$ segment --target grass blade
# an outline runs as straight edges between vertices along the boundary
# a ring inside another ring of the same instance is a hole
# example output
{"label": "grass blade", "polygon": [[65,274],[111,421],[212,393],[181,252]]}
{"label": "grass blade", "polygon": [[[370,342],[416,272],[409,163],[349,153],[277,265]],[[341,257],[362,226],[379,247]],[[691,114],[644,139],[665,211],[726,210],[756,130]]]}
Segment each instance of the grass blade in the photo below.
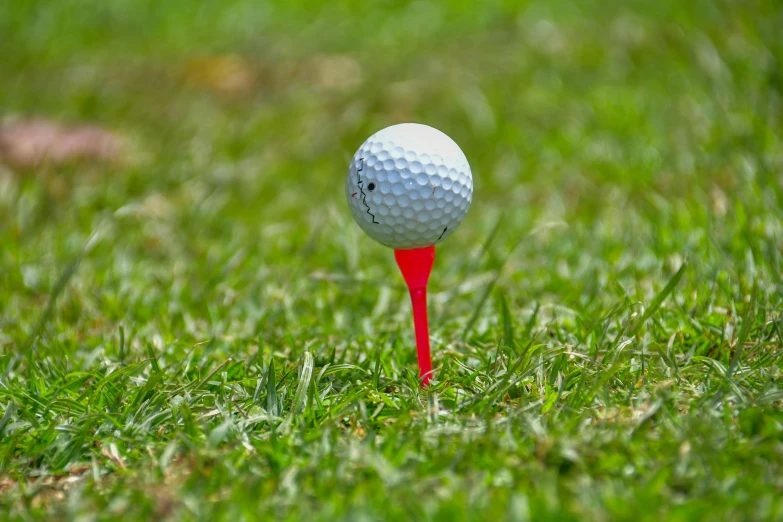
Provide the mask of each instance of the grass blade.
{"label": "grass blade", "polygon": [[278,416],[279,412],[276,389],[276,384],[274,364],[274,359],[271,355],[269,367],[267,373],[267,390],[266,407],[267,413],[271,416]]}
{"label": "grass blade", "polygon": [[305,351],[302,356],[302,361],[299,373],[299,381],[294,396],[293,406],[291,414],[294,415],[301,413],[304,409],[307,398],[307,392],[312,376],[314,364],[314,359],[312,355],[309,351]]}
{"label": "grass blade", "polygon": [[732,375],[739,363],[740,357],[747,339],[750,331],[751,321],[755,310],[758,297],[758,283],[754,281],[749,302],[745,313],[737,340],[727,373],[727,378],[731,378]]}
{"label": "grass blade", "polygon": [[504,293],[500,292],[500,299],[503,328],[503,346],[507,349],[510,354],[513,349],[514,345],[514,332],[512,319],[509,310],[506,298]]}
{"label": "grass blade", "polygon": [[672,292],[679,282],[685,271],[687,264],[683,262],[678,271],[670,279],[665,287],[658,293],[650,304],[650,306],[646,308],[644,313],[631,332],[633,336],[638,332],[646,321],[648,319],[657,311],[664,301]]}

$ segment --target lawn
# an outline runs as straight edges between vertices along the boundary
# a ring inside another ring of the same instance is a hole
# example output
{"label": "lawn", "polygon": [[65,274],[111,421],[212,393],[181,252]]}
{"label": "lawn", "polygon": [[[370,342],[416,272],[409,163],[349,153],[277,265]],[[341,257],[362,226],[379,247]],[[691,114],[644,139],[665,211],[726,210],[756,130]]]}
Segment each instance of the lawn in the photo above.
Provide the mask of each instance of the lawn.
{"label": "lawn", "polygon": [[[7,124],[32,117],[111,130],[122,142],[114,157],[27,164],[0,159],[0,520],[501,520],[783,520],[783,38],[783,8],[776,0],[730,1],[329,2],[90,0],[4,0],[0,6],[0,119]],[[436,376],[429,389],[419,388],[408,294],[390,250],[371,241],[354,223],[343,198],[349,158],[368,135],[403,120],[429,124],[449,134],[465,150],[474,174],[474,204],[461,228],[440,245],[430,285],[431,338]]]}

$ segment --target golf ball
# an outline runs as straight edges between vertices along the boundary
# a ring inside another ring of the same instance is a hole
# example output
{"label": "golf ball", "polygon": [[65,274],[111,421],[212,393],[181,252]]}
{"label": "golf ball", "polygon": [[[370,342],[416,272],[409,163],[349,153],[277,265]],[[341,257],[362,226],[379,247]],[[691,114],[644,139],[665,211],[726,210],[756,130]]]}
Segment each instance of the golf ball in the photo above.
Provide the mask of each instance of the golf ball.
{"label": "golf ball", "polygon": [[465,217],[472,200],[473,185],[470,167],[464,153],[454,141],[441,131],[422,124],[406,123],[388,127],[373,134],[362,144],[353,157],[346,180],[346,197],[354,219],[367,234],[381,244],[397,249],[410,249],[426,247],[438,243],[453,233]]}

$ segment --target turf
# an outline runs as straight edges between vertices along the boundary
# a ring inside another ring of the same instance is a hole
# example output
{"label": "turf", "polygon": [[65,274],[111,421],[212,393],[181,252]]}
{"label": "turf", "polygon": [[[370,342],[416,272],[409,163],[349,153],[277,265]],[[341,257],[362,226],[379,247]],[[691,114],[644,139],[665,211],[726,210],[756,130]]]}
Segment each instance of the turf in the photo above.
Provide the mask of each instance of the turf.
{"label": "turf", "polygon": [[[0,514],[2,520],[257,520],[270,518],[324,520],[783,520],[783,407],[781,332],[783,221],[783,11],[776,0],[621,2],[332,2],[203,2],[135,0],[33,2],[6,0],[0,6],[0,117],[37,116],[103,125],[125,135],[131,151],[119,162],[0,168]],[[474,205],[461,229],[439,247],[430,289],[431,329],[436,379],[426,392],[418,387],[408,297],[390,251],[361,235],[343,200],[347,160],[365,137],[387,124],[416,120],[442,129],[462,145],[474,169]]]}

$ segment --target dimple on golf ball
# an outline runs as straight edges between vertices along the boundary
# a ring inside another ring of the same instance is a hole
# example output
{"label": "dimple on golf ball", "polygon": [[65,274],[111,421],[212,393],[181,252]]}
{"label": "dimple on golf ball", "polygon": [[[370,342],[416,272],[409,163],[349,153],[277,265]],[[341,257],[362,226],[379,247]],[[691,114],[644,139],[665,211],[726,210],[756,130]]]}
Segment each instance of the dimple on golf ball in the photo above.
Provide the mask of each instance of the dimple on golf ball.
{"label": "dimple on golf ball", "polygon": [[353,157],[346,180],[346,197],[354,219],[367,234],[381,244],[397,249],[411,249],[431,246],[445,239],[460,225],[472,202],[473,184],[471,170],[464,153],[452,139],[437,129],[422,124],[406,123],[388,127],[373,134],[362,144]]}

